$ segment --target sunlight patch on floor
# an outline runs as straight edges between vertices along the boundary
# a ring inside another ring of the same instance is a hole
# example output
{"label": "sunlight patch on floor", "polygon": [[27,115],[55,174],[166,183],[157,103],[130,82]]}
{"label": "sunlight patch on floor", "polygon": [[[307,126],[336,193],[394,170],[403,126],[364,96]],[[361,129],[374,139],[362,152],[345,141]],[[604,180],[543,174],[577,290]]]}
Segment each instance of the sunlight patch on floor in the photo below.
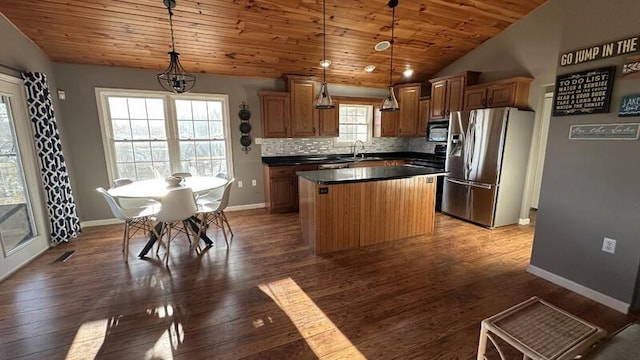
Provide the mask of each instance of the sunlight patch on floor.
{"label": "sunlight patch on floor", "polygon": [[259,285],[260,290],[270,297],[287,315],[314,353],[319,357],[325,359],[333,358],[338,359],[366,359],[341,331],[332,322],[303,290],[290,278]]}
{"label": "sunlight patch on floor", "polygon": [[173,360],[173,354],[184,340],[184,332],[181,323],[174,323],[166,330],[165,330],[153,347],[146,352],[144,358],[146,360]]}
{"label": "sunlight patch on floor", "polygon": [[77,331],[72,343],[67,354],[66,359],[70,360],[77,359],[94,359],[98,353],[104,341],[108,326],[108,319],[100,319],[82,324]]}

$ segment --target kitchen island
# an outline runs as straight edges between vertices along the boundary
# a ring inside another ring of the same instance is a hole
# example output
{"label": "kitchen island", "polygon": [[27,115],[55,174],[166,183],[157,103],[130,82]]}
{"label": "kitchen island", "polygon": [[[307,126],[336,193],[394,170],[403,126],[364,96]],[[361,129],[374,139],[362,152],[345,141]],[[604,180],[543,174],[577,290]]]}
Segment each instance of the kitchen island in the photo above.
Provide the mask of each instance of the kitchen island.
{"label": "kitchen island", "polygon": [[300,219],[303,240],[318,254],[326,253],[432,233],[434,225],[436,178],[445,174],[442,170],[428,167],[395,166],[375,167],[351,168],[298,172]]}

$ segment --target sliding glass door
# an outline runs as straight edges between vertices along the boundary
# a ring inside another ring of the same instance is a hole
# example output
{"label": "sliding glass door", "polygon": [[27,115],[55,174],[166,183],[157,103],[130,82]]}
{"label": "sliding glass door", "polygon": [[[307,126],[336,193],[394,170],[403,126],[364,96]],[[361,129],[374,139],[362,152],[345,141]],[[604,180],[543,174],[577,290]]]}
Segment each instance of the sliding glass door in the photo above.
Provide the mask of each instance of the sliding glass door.
{"label": "sliding glass door", "polygon": [[45,237],[46,232],[43,228],[42,204],[39,192],[39,183],[33,147],[31,140],[30,124],[26,112],[26,104],[24,98],[24,91],[20,81],[9,77],[0,76],[0,245],[2,252],[0,259],[0,279],[10,273],[29,259],[48,247],[48,242]]}

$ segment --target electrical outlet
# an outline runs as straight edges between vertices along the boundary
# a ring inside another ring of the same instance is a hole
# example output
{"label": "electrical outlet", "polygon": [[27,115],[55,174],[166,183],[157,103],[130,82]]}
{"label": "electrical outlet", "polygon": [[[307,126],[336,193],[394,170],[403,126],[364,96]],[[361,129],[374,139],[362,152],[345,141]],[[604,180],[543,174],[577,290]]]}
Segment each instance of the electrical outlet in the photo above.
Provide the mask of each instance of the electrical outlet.
{"label": "electrical outlet", "polygon": [[242,188],[243,186],[243,182],[242,181],[238,181],[238,188]]}
{"label": "electrical outlet", "polygon": [[252,181],[252,186],[254,186],[254,188],[257,184],[257,182],[254,178]]}
{"label": "electrical outlet", "polygon": [[262,138],[257,137],[257,138],[254,139],[254,143],[258,145],[262,144],[263,142],[262,143]]}
{"label": "electrical outlet", "polygon": [[615,253],[616,244],[616,240],[605,237],[603,242],[602,251],[607,252],[613,254]]}

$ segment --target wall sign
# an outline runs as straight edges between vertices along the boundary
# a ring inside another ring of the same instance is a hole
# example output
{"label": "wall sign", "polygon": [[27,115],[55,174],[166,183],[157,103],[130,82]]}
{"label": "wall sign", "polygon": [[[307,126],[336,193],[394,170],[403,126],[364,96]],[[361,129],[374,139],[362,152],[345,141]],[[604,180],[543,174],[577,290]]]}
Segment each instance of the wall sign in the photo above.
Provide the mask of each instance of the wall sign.
{"label": "wall sign", "polygon": [[632,57],[628,59],[627,63],[624,64],[622,70],[622,76],[630,78],[635,77],[640,77],[640,57]]}
{"label": "wall sign", "polygon": [[558,76],[556,81],[555,98],[553,113],[554,116],[580,115],[586,114],[605,113],[609,112],[609,108],[615,72],[615,66],[602,68]]}
{"label": "wall sign", "polygon": [[635,95],[627,95],[622,98],[621,104],[619,110],[618,117],[627,117],[640,116],[640,93]]}
{"label": "wall sign", "polygon": [[632,53],[640,50],[640,36],[635,36],[607,43],[606,43],[561,54],[560,59],[560,66],[568,66],[607,58]]}
{"label": "wall sign", "polygon": [[640,123],[624,123],[622,124],[597,124],[571,125],[570,130],[569,139],[574,140],[637,140],[639,136]]}

